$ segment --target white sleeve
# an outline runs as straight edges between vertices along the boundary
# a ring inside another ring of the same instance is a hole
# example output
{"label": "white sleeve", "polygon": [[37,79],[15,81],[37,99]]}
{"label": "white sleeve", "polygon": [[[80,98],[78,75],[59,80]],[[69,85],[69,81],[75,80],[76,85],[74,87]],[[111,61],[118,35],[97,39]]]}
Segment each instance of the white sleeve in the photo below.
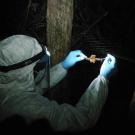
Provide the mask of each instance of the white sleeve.
{"label": "white sleeve", "polygon": [[87,129],[93,127],[96,123],[100,115],[105,102],[108,94],[108,82],[103,76],[99,76],[95,79],[94,79],[85,92],[81,97],[76,106],[73,106],[69,104],[63,104],[59,105],[57,102],[53,101],[48,101],[48,106],[50,106],[46,108],[48,113],[47,115],[49,116],[48,118],[50,123],[55,130],[62,131],[66,131],[64,130],[71,131],[79,131]]}
{"label": "white sleeve", "polygon": [[[50,69],[50,87],[52,87],[59,83],[66,75],[67,74],[67,70],[63,68],[62,64],[60,63],[54,66]],[[44,89],[45,88],[47,88],[48,84],[47,83],[47,79],[45,75],[42,80],[41,79],[40,83],[37,84],[37,89],[41,90],[40,91]],[[43,76],[44,72],[44,70],[40,71],[40,72],[36,78],[37,81],[39,77],[40,78]]]}
{"label": "white sleeve", "polygon": [[50,86],[52,87],[59,83],[66,75],[67,74],[67,70],[63,68],[62,64],[60,63],[55,66],[51,68],[50,75],[50,79],[51,83],[50,81]]}

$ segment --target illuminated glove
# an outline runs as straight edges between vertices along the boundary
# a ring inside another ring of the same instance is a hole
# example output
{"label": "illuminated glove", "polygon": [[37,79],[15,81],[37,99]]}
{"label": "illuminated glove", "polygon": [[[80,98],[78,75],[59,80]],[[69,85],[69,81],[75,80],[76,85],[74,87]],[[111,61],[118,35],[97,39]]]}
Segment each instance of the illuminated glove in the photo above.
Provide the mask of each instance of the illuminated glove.
{"label": "illuminated glove", "polygon": [[68,69],[73,66],[78,62],[83,60],[87,57],[79,50],[74,50],[76,51],[72,51],[70,52],[62,63],[62,64],[65,69]]}
{"label": "illuminated glove", "polygon": [[109,54],[107,54],[107,56],[104,61],[101,67],[100,71],[100,75],[104,76],[105,78],[109,79],[109,78],[113,73],[115,69],[116,65],[116,62],[115,57]]}

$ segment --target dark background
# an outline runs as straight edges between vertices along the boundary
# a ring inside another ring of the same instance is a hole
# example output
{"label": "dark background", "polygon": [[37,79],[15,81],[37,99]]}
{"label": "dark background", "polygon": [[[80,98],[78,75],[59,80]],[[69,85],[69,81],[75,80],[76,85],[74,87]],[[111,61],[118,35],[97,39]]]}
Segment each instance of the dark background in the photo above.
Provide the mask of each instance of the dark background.
{"label": "dark background", "polygon": [[[135,15],[135,0],[122,1],[124,0],[74,0],[74,12],[73,29],[71,43],[71,50],[80,49],[88,56],[92,53],[94,53],[102,57],[106,57],[106,53],[110,53],[117,57],[117,71],[115,75],[110,79],[109,88],[109,93],[107,101],[104,107],[100,118],[96,126],[90,131],[85,133],[95,133],[101,131],[108,133],[108,130],[115,133],[117,131],[129,131],[133,130],[135,126],[134,121],[134,112],[130,112],[134,110],[129,107],[132,97],[134,90],[134,83],[135,65],[134,58],[135,60],[134,49]],[[46,43],[46,20],[45,16],[46,10],[46,1],[42,0],[32,0],[32,2],[24,0],[15,0],[9,1],[5,0],[1,0],[0,9],[0,38],[1,40],[11,35],[16,34],[24,34],[32,36],[37,38],[41,42]],[[54,92],[56,96],[54,98],[60,103],[66,102],[75,105],[78,100],[89,84],[98,74],[100,69],[101,63],[97,63],[93,65],[85,61],[78,64],[71,69],[67,77],[69,80],[66,89],[64,85],[59,86],[62,88],[58,92]],[[63,93],[63,89],[65,90]],[[43,124],[42,122],[39,124]]]}

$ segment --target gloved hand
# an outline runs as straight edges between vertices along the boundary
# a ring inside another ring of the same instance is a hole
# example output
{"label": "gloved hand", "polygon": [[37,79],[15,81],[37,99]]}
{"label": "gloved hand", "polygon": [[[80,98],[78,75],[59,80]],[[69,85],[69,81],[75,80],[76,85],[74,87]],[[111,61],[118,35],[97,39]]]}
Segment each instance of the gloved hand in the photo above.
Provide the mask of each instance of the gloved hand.
{"label": "gloved hand", "polygon": [[85,56],[80,50],[74,50],[76,51],[72,51],[70,52],[62,63],[62,64],[65,69],[68,69],[73,66],[78,62],[84,60],[86,58],[86,54]]}
{"label": "gloved hand", "polygon": [[101,67],[100,71],[100,75],[104,76],[105,78],[109,79],[111,75],[112,75],[115,70],[116,66],[116,62],[115,57],[109,54],[107,54],[107,56],[104,61]]}

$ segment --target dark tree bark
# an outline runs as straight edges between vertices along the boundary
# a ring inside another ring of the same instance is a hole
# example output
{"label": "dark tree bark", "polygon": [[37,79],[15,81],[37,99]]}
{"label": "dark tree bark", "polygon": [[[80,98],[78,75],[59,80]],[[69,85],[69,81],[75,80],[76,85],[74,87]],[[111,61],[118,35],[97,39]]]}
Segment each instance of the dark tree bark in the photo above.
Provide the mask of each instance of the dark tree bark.
{"label": "dark tree bark", "polygon": [[70,45],[70,43],[72,28],[73,10],[73,0],[48,0],[47,3],[47,43],[52,56],[52,65],[54,65],[61,61],[66,54],[69,49]]}

